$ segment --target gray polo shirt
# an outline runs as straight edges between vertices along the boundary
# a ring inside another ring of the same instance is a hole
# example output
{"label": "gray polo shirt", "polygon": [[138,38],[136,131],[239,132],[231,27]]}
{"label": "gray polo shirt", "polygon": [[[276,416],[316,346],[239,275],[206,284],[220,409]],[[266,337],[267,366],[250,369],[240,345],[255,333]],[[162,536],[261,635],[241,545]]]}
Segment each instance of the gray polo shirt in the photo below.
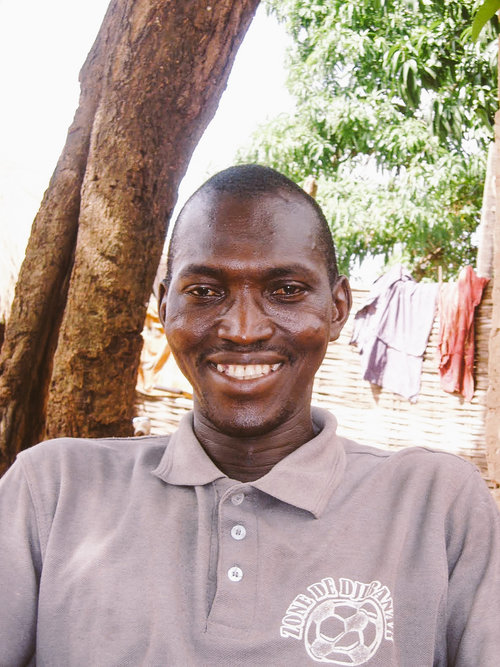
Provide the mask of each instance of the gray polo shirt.
{"label": "gray polo shirt", "polygon": [[304,665],[322,662],[338,665],[498,667],[500,656],[500,516],[475,467],[451,455],[415,448],[392,454],[336,437],[334,416],[316,409],[312,416],[322,431],[254,483],[242,483],[226,478],[207,457],[194,436],[189,414],[173,437],[89,440],[65,439],[44,443],[22,453],[0,483],[0,666],[32,664],[56,666],[161,665]]}

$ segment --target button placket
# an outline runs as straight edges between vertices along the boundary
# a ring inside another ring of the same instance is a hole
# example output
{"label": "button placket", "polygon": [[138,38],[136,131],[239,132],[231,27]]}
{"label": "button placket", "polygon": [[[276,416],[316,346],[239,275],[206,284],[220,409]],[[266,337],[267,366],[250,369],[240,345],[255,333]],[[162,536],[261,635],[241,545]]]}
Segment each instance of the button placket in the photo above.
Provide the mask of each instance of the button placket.
{"label": "button placket", "polygon": [[[257,549],[256,518],[251,489],[241,491],[233,486],[221,497],[219,505],[218,537],[219,543],[217,588],[209,616],[209,624],[245,629],[252,621],[254,611],[257,586]],[[244,615],[240,614],[243,604],[249,613]]]}
{"label": "button placket", "polygon": [[[246,536],[246,528],[241,524],[238,523],[233,525],[230,531],[230,535],[234,540],[239,541],[243,540]],[[243,577],[243,570],[238,565],[234,565],[228,569],[228,578],[233,582],[240,582]],[[231,503],[236,507],[241,506],[245,498],[245,494],[242,491],[234,494],[230,497]]]}

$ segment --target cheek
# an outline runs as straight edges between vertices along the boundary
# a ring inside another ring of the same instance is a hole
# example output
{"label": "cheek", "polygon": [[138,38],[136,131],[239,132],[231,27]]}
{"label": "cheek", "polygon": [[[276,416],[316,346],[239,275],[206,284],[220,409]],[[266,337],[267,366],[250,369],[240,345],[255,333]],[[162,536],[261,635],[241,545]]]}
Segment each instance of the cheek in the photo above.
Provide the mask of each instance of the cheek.
{"label": "cheek", "polygon": [[169,346],[178,367],[183,374],[189,381],[194,388],[197,384],[195,375],[196,357],[199,346],[198,344],[199,340],[194,336],[192,331],[184,327],[181,319],[176,319],[165,323],[165,332]]}
{"label": "cheek", "polygon": [[328,344],[330,336],[330,328],[329,324],[330,320],[327,316],[324,311],[310,311],[301,313],[290,321],[289,327],[289,331],[298,349],[304,352],[311,353],[315,351],[319,353],[324,353]]}
{"label": "cheek", "polygon": [[187,353],[191,349],[196,347],[200,339],[200,333],[188,317],[184,314],[178,314],[172,315],[167,311],[164,328],[167,339],[171,349],[175,357]]}
{"label": "cheek", "polygon": [[206,335],[207,323],[207,318],[202,316],[199,312],[193,313],[179,299],[177,295],[169,296],[166,306],[164,330],[171,346],[181,349],[186,349],[195,344]]}

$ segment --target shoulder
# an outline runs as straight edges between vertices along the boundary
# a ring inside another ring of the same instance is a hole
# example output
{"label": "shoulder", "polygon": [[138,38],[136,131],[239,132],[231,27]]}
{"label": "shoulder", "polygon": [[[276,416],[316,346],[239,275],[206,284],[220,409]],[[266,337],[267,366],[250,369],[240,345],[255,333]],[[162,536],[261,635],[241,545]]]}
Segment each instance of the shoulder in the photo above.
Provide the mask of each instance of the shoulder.
{"label": "shoulder", "polygon": [[410,447],[395,451],[390,451],[360,444],[350,440],[342,438],[347,460],[347,468],[356,476],[378,479],[405,495],[424,493],[428,502],[439,497],[442,501],[446,497],[450,503],[465,489],[474,488],[481,495],[489,496],[488,488],[476,466],[464,459],[453,454],[422,447]]}
{"label": "shoulder", "polygon": [[146,451],[165,448],[171,436],[165,435],[162,436],[120,437],[98,438],[81,438],[63,437],[44,441],[20,453],[17,457],[21,459],[27,458],[39,461],[46,459],[83,458],[90,456],[116,456],[134,457]]}
{"label": "shoulder", "polygon": [[153,470],[159,463],[169,441],[169,436],[150,436],[134,438],[109,438],[95,439],[73,438],[61,438],[45,441],[20,453],[17,458],[17,464],[23,468],[29,481],[38,480],[37,485],[57,480],[70,479],[75,482],[87,479],[97,479],[102,476],[109,480],[113,475],[127,475],[133,469],[138,467]]}
{"label": "shoulder", "polygon": [[427,470],[438,469],[452,470],[457,473],[467,476],[477,470],[476,466],[464,459],[454,454],[425,447],[409,447],[396,450],[385,449],[361,444],[346,438],[340,438],[342,442],[347,456],[353,460],[364,460],[374,465],[384,464],[390,466],[412,467],[414,466],[423,467]]}

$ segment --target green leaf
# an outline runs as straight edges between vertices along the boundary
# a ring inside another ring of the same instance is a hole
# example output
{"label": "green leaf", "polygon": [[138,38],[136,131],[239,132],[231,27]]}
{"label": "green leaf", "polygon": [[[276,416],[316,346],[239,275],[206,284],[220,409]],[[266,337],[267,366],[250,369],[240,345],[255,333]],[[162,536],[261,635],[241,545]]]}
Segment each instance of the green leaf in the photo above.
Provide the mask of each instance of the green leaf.
{"label": "green leaf", "polygon": [[270,0],[294,41],[289,53],[289,87],[296,100],[294,113],[276,118],[258,131],[250,149],[240,151],[239,161],[256,161],[276,168],[300,184],[312,173],[318,180],[318,198],[336,238],[340,263],[345,272],[355,267],[358,259],[376,254],[392,262],[397,257],[419,276],[435,276],[438,263],[447,277],[455,276],[463,265],[475,262],[474,231],[479,221],[487,148],[492,139],[492,124],[498,104],[496,43],[494,39],[497,17],[480,33],[487,49],[471,42],[472,6],[482,5],[482,0],[336,0]]}
{"label": "green leaf", "polygon": [[471,36],[473,41],[476,41],[481,31],[485,25],[495,14],[500,8],[500,0],[486,0],[479,8],[476,14],[472,25]]}

